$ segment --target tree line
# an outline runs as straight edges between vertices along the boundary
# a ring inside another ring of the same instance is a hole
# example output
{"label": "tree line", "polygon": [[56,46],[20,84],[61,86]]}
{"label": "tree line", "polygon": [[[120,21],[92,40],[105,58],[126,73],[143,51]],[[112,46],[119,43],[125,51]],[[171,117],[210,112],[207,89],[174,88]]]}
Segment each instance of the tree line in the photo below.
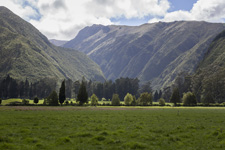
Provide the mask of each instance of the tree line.
{"label": "tree line", "polygon": [[[179,103],[183,103],[185,105],[197,105],[197,103],[202,103],[208,105],[211,103],[221,103],[225,102],[225,82],[223,74],[211,76],[211,78],[207,78],[201,81],[201,76],[188,76],[184,73],[180,73],[176,78],[174,84],[161,90],[153,91],[151,87],[151,82],[147,82],[140,86],[138,78],[120,78],[113,81],[98,82],[90,80],[88,81],[83,78],[80,82],[79,80],[74,82],[69,79],[63,81],[60,90],[55,90],[59,88],[58,81],[54,79],[43,79],[34,83],[30,83],[27,79],[24,81],[18,81],[8,76],[0,82],[0,99],[17,98],[28,99],[41,98],[41,99],[45,98],[45,104],[56,105],[51,103],[53,98],[57,96],[57,104],[65,102],[60,102],[60,99],[75,98],[81,105],[87,102],[88,98],[94,106],[97,100],[110,101],[112,105],[118,105],[118,101],[124,101],[124,105],[151,105],[153,101],[158,101],[161,105],[165,105],[165,102],[170,102],[175,104],[173,105],[179,105]],[[143,97],[147,97],[151,97],[149,101],[146,103]],[[65,95],[60,95],[60,93],[65,93]],[[113,101],[117,98],[117,102]],[[83,94],[87,92],[87,95]],[[79,92],[83,91],[83,93]]]}
{"label": "tree line", "polygon": [[220,70],[222,71],[216,73],[208,72],[208,74],[202,73],[200,73],[192,75],[188,75],[187,73],[183,72],[179,73],[177,76],[173,85],[165,88],[163,90],[163,96],[162,96],[165,100],[169,102],[173,102],[175,105],[182,102],[185,105],[197,105],[197,103],[201,103],[205,105],[216,104],[220,104],[225,102],[225,70]]}

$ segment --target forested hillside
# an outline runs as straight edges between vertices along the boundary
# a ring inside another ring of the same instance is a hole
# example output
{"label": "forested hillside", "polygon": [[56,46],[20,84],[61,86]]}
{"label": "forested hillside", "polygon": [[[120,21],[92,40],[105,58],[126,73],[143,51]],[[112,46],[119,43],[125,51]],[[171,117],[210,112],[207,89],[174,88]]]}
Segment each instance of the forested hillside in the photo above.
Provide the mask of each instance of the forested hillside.
{"label": "forested hillside", "polygon": [[179,22],[164,23],[162,22],[150,24],[146,24],[139,26],[114,26],[116,25],[109,26],[95,25],[82,29],[75,38],[64,45],[66,47],[77,49],[88,54],[90,58],[99,64],[107,79],[115,79],[121,77],[129,77],[133,78],[138,77],[142,83],[146,82],[150,80],[154,89],[159,89],[171,85],[175,78],[179,73],[184,72],[187,74],[192,74],[195,70],[198,64],[202,59],[212,41],[218,33],[225,29],[225,25],[218,23],[196,22],[190,22],[183,21]]}
{"label": "forested hillside", "polygon": [[104,76],[99,66],[90,59],[83,53],[78,51],[64,48],[57,47],[51,44],[46,37],[30,24],[11,12],[11,11],[4,7],[0,7],[0,60],[0,79],[5,79],[8,74],[14,79],[21,80],[25,81],[27,79],[33,82],[45,78],[58,79],[62,79],[69,78],[73,80],[77,80],[82,79],[83,75],[87,79],[97,80],[100,81],[104,81]]}
{"label": "forested hillside", "polygon": [[195,92],[196,90],[196,95],[201,96],[202,100],[208,102],[206,103],[213,102],[224,102],[225,98],[225,31],[223,31],[214,39],[209,48],[205,56],[205,57],[198,67],[194,76],[193,77],[193,85]]}

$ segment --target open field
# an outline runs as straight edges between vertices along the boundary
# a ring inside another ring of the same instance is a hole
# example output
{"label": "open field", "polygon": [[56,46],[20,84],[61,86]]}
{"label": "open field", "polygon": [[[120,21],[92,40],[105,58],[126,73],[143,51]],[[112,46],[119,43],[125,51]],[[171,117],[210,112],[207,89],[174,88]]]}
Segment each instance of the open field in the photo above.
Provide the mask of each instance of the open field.
{"label": "open field", "polygon": [[225,108],[195,108],[145,107],[61,107],[31,106],[33,107],[24,106],[10,107],[0,106],[0,149],[87,149],[160,149],[164,150],[185,149],[200,149],[204,150],[209,149],[225,149]]}

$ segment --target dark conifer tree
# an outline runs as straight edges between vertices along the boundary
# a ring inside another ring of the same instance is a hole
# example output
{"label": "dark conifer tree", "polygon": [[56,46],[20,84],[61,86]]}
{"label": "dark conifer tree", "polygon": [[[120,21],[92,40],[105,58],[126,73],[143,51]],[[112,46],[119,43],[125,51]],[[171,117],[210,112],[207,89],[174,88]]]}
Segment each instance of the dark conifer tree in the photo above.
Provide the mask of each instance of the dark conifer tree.
{"label": "dark conifer tree", "polygon": [[31,85],[29,89],[29,98],[32,99],[33,99],[33,84],[31,82]]}
{"label": "dark conifer tree", "polygon": [[180,102],[180,98],[179,89],[178,88],[174,88],[172,95],[170,99],[170,102],[174,103],[175,107],[177,103]]}
{"label": "dark conifer tree", "polygon": [[24,97],[27,98],[29,97],[29,83],[27,79],[26,79],[24,87]]}
{"label": "dark conifer tree", "polygon": [[154,100],[155,102],[159,99],[159,95],[157,89],[154,94]]}
{"label": "dark conifer tree", "polygon": [[86,90],[85,81],[83,77],[82,83],[81,83],[77,97],[77,101],[79,101],[79,104],[82,105],[83,105],[83,104],[88,102],[88,94]]}
{"label": "dark conifer tree", "polygon": [[61,107],[64,102],[66,98],[65,91],[65,80],[64,80],[61,85],[59,93],[59,101],[61,105]]}
{"label": "dark conifer tree", "polygon": [[24,86],[25,86],[23,81],[22,80],[19,84],[19,92],[20,98],[24,98],[24,90],[25,92]]}
{"label": "dark conifer tree", "polygon": [[65,89],[66,97],[71,98],[72,96],[72,91],[73,81],[70,79],[69,79],[65,81],[65,85],[67,86],[65,88],[66,90]]}
{"label": "dark conifer tree", "polygon": [[158,97],[160,99],[162,96],[162,91],[160,89]]}

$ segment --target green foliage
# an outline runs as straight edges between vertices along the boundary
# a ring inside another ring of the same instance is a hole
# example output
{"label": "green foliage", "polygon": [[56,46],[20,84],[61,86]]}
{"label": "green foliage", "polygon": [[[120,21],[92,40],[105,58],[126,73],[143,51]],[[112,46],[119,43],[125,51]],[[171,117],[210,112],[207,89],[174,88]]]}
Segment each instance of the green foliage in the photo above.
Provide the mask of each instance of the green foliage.
{"label": "green foliage", "polygon": [[101,100],[102,101],[107,101],[106,98],[103,97]]}
{"label": "green foliage", "polygon": [[119,106],[120,104],[120,99],[118,94],[113,94],[111,104],[114,106]]}
{"label": "green foliage", "polygon": [[147,106],[148,105],[152,105],[153,100],[152,95],[153,94],[149,93],[145,92],[146,93],[141,93],[140,97],[138,99],[138,105]]}
{"label": "green foliage", "polygon": [[63,81],[60,88],[59,95],[59,101],[61,105],[63,104],[66,98],[65,87],[65,80],[63,80]]}
{"label": "green foliage", "polygon": [[94,106],[98,105],[98,98],[94,93],[91,97],[91,105]]}
{"label": "green foliage", "polygon": [[160,106],[165,106],[165,100],[162,98],[161,97],[158,101]]}
{"label": "green foliage", "polygon": [[192,106],[197,105],[197,100],[195,94],[191,92],[186,92],[188,93],[184,93],[183,96],[182,101],[183,99],[183,105],[188,106]]}
{"label": "green foliage", "polygon": [[225,72],[225,56],[224,58],[225,52],[225,31],[224,31],[217,35],[217,36],[211,44],[204,58],[199,65],[196,72],[193,76],[192,83],[193,83],[194,91],[199,101],[200,101],[200,98],[204,98],[201,101],[206,104],[214,102],[216,102],[220,103],[225,101]]}
{"label": "green foliage", "polygon": [[126,93],[128,94],[124,97],[124,101],[125,105],[130,106],[132,103],[133,101],[133,97],[130,93]]}
{"label": "green foliage", "polygon": [[23,99],[22,102],[23,105],[28,105],[29,104],[29,100]]}
{"label": "green foliage", "polygon": [[39,98],[37,97],[34,98],[34,103],[37,104],[38,104],[39,100]]}
{"label": "green foliage", "polygon": [[85,103],[88,103],[88,93],[87,93],[84,79],[83,79],[81,84],[79,90],[77,97],[77,100],[81,106],[82,105]]}
{"label": "green foliage", "polygon": [[135,96],[133,94],[133,101],[131,103],[132,106],[136,106],[137,105],[137,101]]}
{"label": "green foliage", "polygon": [[178,88],[174,88],[171,98],[170,97],[170,102],[174,103],[175,107],[178,102],[179,104],[181,97],[180,99],[179,89]]}
{"label": "green foliage", "polygon": [[202,103],[203,103],[207,105],[211,103],[215,103],[215,101],[211,93],[210,92],[205,94],[204,95],[202,99]]}
{"label": "green foliage", "polygon": [[58,106],[58,93],[57,95],[56,91],[52,91],[52,93],[48,96],[47,100],[47,104],[51,106]]}

